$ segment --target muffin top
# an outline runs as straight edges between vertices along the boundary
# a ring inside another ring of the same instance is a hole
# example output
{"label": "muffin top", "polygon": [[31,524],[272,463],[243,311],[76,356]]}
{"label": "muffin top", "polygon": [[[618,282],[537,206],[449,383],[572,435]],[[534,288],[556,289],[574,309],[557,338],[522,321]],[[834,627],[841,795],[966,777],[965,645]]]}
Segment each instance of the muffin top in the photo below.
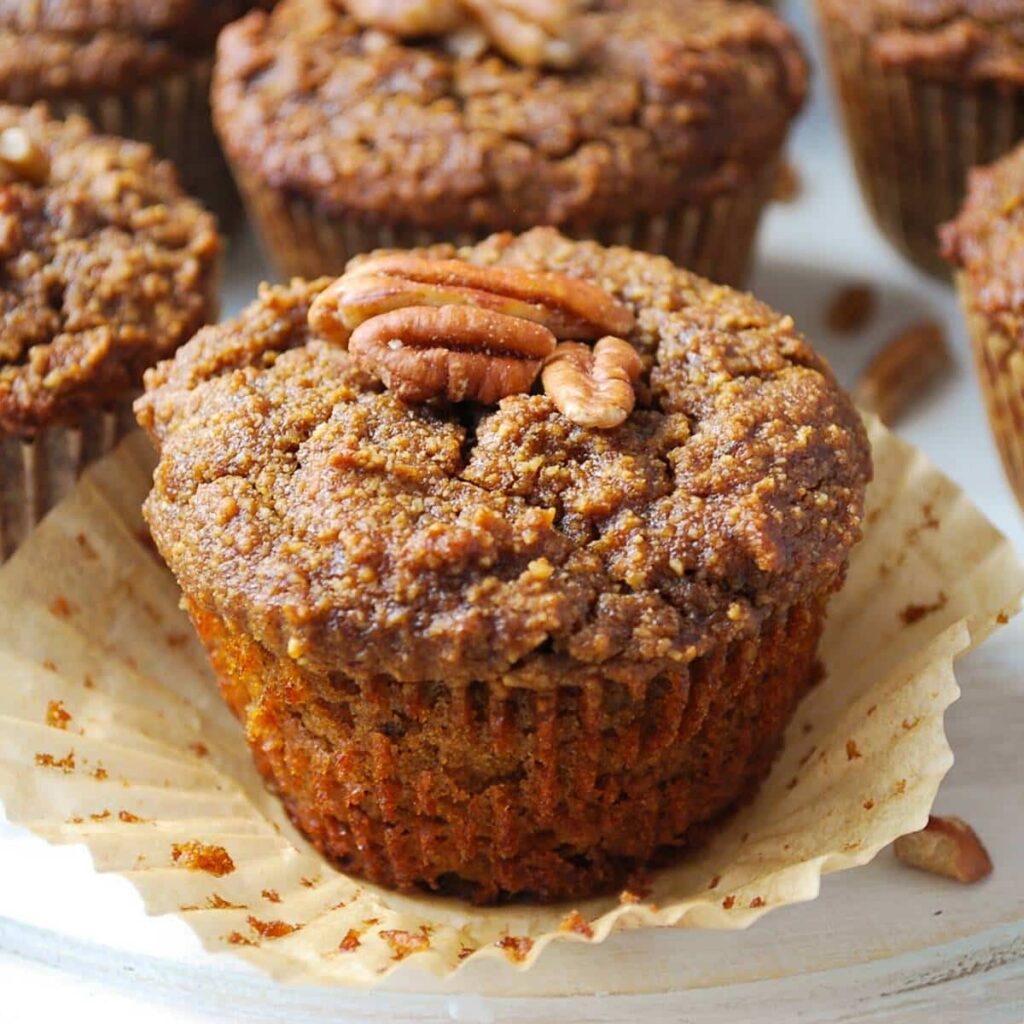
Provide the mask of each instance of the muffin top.
{"label": "muffin top", "polygon": [[[555,13],[543,32],[525,36],[519,60],[506,56],[508,35],[493,27],[490,36],[470,20],[459,28],[409,37],[357,22],[342,0],[282,0],[272,13],[255,12],[226,29],[219,39],[213,94],[215,121],[233,160],[265,184],[314,201],[321,208],[436,229],[517,230],[539,224],[564,225],[577,231],[586,225],[664,211],[684,200],[707,197],[741,183],[774,159],[806,91],[806,65],[793,34],[772,14],[756,5],[715,0],[592,0],[573,16],[553,0],[518,1],[519,8]],[[352,10],[388,6],[375,0],[349,0]],[[462,3],[486,10],[481,0],[452,0],[431,10]]]}
{"label": "muffin top", "polygon": [[872,51],[883,65],[945,80],[1003,81],[1015,84],[1024,84],[1024,0],[818,0],[823,8],[832,15],[840,18],[857,33],[871,37]]}
{"label": "muffin top", "polygon": [[497,679],[510,686],[548,687],[553,679],[604,677],[633,681],[680,669],[715,643],[752,633],[773,612],[839,586],[850,547],[858,537],[870,460],[861,420],[827,367],[785,318],[752,298],[680,271],[664,258],[567,240],[548,227],[516,237],[499,234],[472,248],[432,247],[422,257],[556,272],[595,283],[636,314],[628,338],[643,360],[635,410],[614,430],[578,426],[536,388],[487,406],[441,399],[408,405],[362,369],[343,347],[310,329],[308,308],[330,281],[266,287],[237,320],[206,328],[170,360],[149,371],[136,414],[162,452],[145,510],[155,541],[191,600],[305,666],[365,676],[383,672],[404,681]]}
{"label": "muffin top", "polygon": [[107,403],[139,385],[144,368],[167,356],[216,313],[215,290],[220,249],[214,218],[181,192],[172,165],[156,160],[147,145],[95,134],[85,119],[52,120],[40,105],[31,109],[0,105],[0,308],[4,322],[0,338],[0,434],[27,436],[48,423],[72,421],[78,413]]}
{"label": "muffin top", "polygon": [[966,199],[957,218],[940,229],[943,255],[967,276],[970,301],[981,313],[998,320],[1011,336],[1024,341],[1020,314],[1024,306],[1024,145],[1019,147],[990,166],[974,169],[970,172]]}
{"label": "muffin top", "polygon": [[20,103],[92,92],[115,92],[185,67],[195,55],[211,51],[219,28],[254,5],[251,0],[47,0],[0,0],[0,99]]}

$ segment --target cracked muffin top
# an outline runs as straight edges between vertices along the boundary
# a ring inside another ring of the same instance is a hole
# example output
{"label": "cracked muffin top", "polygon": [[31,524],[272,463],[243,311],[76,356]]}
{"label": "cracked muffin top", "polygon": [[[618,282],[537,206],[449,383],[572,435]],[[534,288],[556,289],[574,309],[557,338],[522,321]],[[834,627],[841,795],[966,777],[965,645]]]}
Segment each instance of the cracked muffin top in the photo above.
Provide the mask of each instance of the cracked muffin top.
{"label": "cracked muffin top", "polygon": [[171,164],[157,160],[147,145],[95,134],[85,119],[51,120],[41,105],[30,109],[0,106],[0,434],[27,436],[51,422],[71,422],[80,412],[103,406],[139,386],[144,369],[169,354],[215,315],[220,246],[213,217],[182,192]]}
{"label": "cracked muffin top", "polygon": [[873,53],[885,65],[944,80],[1002,81],[1015,85],[1024,85],[1024,0],[818,0],[822,7],[860,35],[870,36]]}
{"label": "cracked muffin top", "polygon": [[970,302],[983,314],[997,320],[1010,336],[1024,345],[1024,332],[1021,327],[1021,312],[1024,308],[1024,167],[1024,146],[1020,146],[990,166],[973,169],[970,173],[966,200],[957,218],[940,229],[943,255],[966,275],[969,283]]}
{"label": "cracked muffin top", "polygon": [[19,103],[98,91],[115,92],[183,68],[195,55],[211,52],[219,28],[254,6],[252,0],[44,0],[0,0],[0,98]]}
{"label": "cracked muffin top", "polygon": [[308,308],[330,281],[266,287],[237,320],[204,329],[171,360],[151,370],[135,411],[162,453],[145,513],[158,546],[192,602],[227,619],[274,651],[314,668],[363,676],[384,673],[403,681],[498,680],[509,686],[546,687],[556,678],[643,680],[679,667],[721,641],[751,633],[776,610],[821,597],[840,584],[849,550],[858,538],[870,457],[860,418],[824,363],[796,331],[792,321],[751,298],[679,270],[664,258],[567,240],[550,228],[497,236],[469,249],[435,246],[420,255],[565,274],[595,283],[636,314],[629,338],[643,360],[635,409],[620,427],[604,430],[575,425],[535,388],[489,407],[438,400],[406,405],[356,365],[348,351],[309,329]]}
{"label": "cracked muffin top", "polygon": [[[388,6],[376,0],[282,0],[271,13],[254,12],[227,28],[219,39],[212,98],[217,129],[235,163],[262,182],[312,201],[325,211],[344,211],[440,230],[518,230],[538,224],[581,226],[655,213],[735,187],[775,158],[806,90],[806,64],[794,35],[777,17],[756,5],[726,0],[592,0],[541,38],[532,64],[530,47],[518,60],[498,51],[513,33],[475,31],[475,24],[411,37],[358,21],[349,11]],[[519,7],[530,12],[561,8],[550,0],[489,5],[479,0],[457,0],[483,12]]]}

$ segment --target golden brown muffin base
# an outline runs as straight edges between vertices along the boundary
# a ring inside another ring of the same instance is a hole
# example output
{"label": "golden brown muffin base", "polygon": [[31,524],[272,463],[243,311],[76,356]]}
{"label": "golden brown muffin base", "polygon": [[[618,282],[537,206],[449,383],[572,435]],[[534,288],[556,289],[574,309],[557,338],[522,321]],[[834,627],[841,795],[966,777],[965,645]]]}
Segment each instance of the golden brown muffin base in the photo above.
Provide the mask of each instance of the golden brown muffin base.
{"label": "golden brown muffin base", "polygon": [[94,410],[84,413],[73,426],[55,424],[39,430],[31,440],[0,436],[0,563],[10,557],[35,525],[72,490],[80,474],[89,464],[110,451],[136,426],[130,396],[109,410]]}
{"label": "golden brown muffin base", "polygon": [[222,227],[230,227],[238,220],[241,209],[239,198],[212,125],[209,97],[213,60],[212,55],[194,59],[186,70],[148,81],[127,92],[56,97],[46,100],[51,113],[62,118],[74,113],[85,115],[99,132],[142,141],[151,144],[159,155],[172,161],[178,170],[185,191],[203,201],[220,219]]}
{"label": "golden brown muffin base", "polygon": [[851,151],[863,195],[879,228],[897,249],[920,268],[945,279],[951,270],[939,253],[937,226],[956,215],[963,198],[969,168],[990,162],[1013,147],[1024,134],[1024,90],[988,82],[944,81],[881,66],[871,53],[871,39],[850,31],[819,2],[819,11]]}
{"label": "golden brown muffin base", "polygon": [[957,274],[957,285],[966,317],[979,381],[991,428],[1008,479],[1020,505],[1024,510],[1024,354],[1018,340],[979,310],[968,276],[964,274]]}
{"label": "golden brown muffin base", "polygon": [[341,869],[398,890],[431,889],[485,903],[521,898],[545,901],[582,898],[621,887],[635,870],[666,860],[703,839],[709,826],[751,793],[768,771],[795,707],[816,678],[815,648],[823,625],[825,596],[776,614],[756,637],[736,641],[674,674],[631,688],[597,676],[584,686],[560,686],[544,693],[477,682],[466,687],[313,674],[272,653],[210,612],[188,607],[233,711],[243,721],[257,764],[302,832]]}
{"label": "golden brown muffin base", "polygon": [[[594,240],[606,245],[619,245],[667,256],[673,263],[719,283],[738,286],[746,281],[762,213],[771,199],[778,171],[778,161],[769,162],[758,172],[753,180],[701,203],[684,204],[665,214],[639,217],[622,223],[561,225],[560,230],[569,237]],[[289,195],[266,184],[234,162],[232,169],[246,208],[267,255],[282,280],[341,274],[352,256],[382,248],[413,248],[441,242],[470,246],[491,235],[489,230],[448,234],[411,225],[376,223],[354,213],[347,215],[326,213],[302,197]]]}

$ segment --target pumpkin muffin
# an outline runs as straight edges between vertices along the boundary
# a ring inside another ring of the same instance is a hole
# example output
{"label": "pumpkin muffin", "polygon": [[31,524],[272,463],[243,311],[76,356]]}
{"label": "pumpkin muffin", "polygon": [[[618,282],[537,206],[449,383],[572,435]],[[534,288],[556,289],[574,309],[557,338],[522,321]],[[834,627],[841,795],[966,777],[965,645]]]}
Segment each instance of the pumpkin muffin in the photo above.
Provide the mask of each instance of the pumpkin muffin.
{"label": "pumpkin muffin", "polygon": [[24,105],[45,99],[54,115],[83,114],[102,132],[145,141],[177,165],[187,188],[221,213],[229,213],[238,203],[211,124],[208,98],[215,40],[221,27],[253,6],[252,0],[143,0],[98,3],[93,0],[8,0],[0,6],[0,100]]}
{"label": "pumpkin muffin", "polygon": [[716,280],[738,284],[745,276],[762,208],[770,197],[787,131],[805,96],[807,65],[788,27],[760,6],[730,0],[619,0],[574,4],[567,0],[450,0],[441,4],[410,0],[284,0],[270,13],[256,11],[227,28],[219,40],[212,98],[217,128],[263,244],[283,277],[340,273],[349,257],[382,246],[477,241],[494,231],[553,225],[570,234],[657,252]]}
{"label": "pumpkin muffin", "polygon": [[109,448],[132,425],[130,405],[146,367],[165,357],[215,316],[220,247],[213,217],[182,193],[171,164],[157,161],[145,144],[95,134],[84,118],[51,119],[43,107],[25,108],[0,105],[0,313],[3,323],[0,333],[0,560],[9,555],[37,520],[69,490],[81,468]]}
{"label": "pumpkin muffin", "polygon": [[885,236],[909,259],[931,273],[946,277],[949,268],[938,252],[936,227],[956,214],[962,199],[966,174],[971,167],[993,161],[1024,137],[1024,0],[817,0],[853,158],[868,207]]}
{"label": "pumpkin muffin", "polygon": [[828,369],[786,318],[747,296],[677,269],[665,258],[568,239],[548,228],[456,249],[448,245],[358,259],[343,278],[269,287],[235,320],[207,329],[150,373],[136,412],[161,452],[145,513],[156,543],[177,577],[228,702],[244,724],[257,763],[300,829],[339,867],[387,886],[463,895],[476,901],[577,898],[620,886],[633,871],[684,851],[758,786],[771,764],[796,704],[816,679],[815,653],[828,598],[842,583],[850,549],[858,538],[870,457],[860,418]]}
{"label": "pumpkin muffin", "polygon": [[971,171],[965,203],[957,218],[942,229],[943,253],[956,269],[956,280],[972,343],[975,362],[992,429],[1008,476],[1019,501],[1024,508],[1024,145],[990,166]]}

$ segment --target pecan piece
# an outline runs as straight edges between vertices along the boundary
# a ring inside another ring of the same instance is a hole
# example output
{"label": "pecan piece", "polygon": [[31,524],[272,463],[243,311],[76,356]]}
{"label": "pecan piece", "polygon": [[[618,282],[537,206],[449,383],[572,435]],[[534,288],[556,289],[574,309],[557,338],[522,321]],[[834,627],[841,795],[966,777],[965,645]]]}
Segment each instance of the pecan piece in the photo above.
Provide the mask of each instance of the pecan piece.
{"label": "pecan piece", "polygon": [[570,0],[463,0],[463,4],[481,24],[494,46],[507,57],[526,67],[549,66],[565,68],[571,66],[579,55],[579,41],[573,31],[574,3]]}
{"label": "pecan piece", "polygon": [[317,297],[310,311],[310,325],[324,336],[345,345],[348,333],[370,318],[402,307],[461,305],[474,306],[541,324],[560,339],[595,338],[605,334],[627,334],[635,324],[632,312],[595,284],[561,274],[506,267],[481,266],[458,260],[433,260],[409,254],[397,253],[373,257],[351,269]]}
{"label": "pecan piece", "polygon": [[894,850],[898,859],[912,867],[947,877],[963,883],[972,883],[987,877],[992,871],[992,863],[987,851],[972,828],[960,818],[930,816],[926,829],[900,837],[895,841]]}
{"label": "pecan piece", "polygon": [[0,132],[0,170],[6,179],[21,180],[37,185],[44,184],[48,178],[50,169],[47,154],[32,138],[24,128],[15,125]]}
{"label": "pecan piece", "polygon": [[554,350],[557,342],[549,329],[527,320],[469,306],[409,306],[376,316],[356,327],[349,340],[349,352],[364,368],[378,376],[396,396],[407,402],[421,402],[441,395],[452,401],[474,401],[493,405],[506,396],[529,391],[546,356]]}
{"label": "pecan piece", "polygon": [[459,0],[347,0],[347,7],[354,20],[364,27],[374,28],[403,37],[409,36],[442,34],[456,29],[463,21],[463,12]]}
{"label": "pecan piece", "polygon": [[580,426],[607,429],[617,427],[627,419],[635,404],[634,382],[638,379],[642,368],[640,357],[631,344],[617,337],[604,337],[593,348],[577,343],[562,343],[547,360],[542,371],[542,379],[545,391],[562,414]]}
{"label": "pecan piece", "polygon": [[952,369],[953,361],[941,327],[934,322],[923,322],[904,331],[887,344],[872,360],[861,376],[854,391],[854,399],[862,407],[876,414],[889,426],[919,397]]}

